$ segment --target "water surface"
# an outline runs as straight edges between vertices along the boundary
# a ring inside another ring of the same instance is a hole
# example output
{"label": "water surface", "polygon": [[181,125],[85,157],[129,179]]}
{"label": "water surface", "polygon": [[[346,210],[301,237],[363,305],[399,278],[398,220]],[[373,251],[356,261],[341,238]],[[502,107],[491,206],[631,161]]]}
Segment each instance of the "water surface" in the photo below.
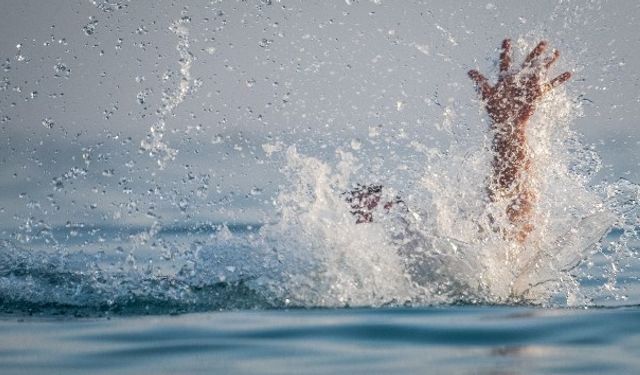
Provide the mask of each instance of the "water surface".
{"label": "water surface", "polygon": [[331,309],[215,312],[174,316],[121,316],[108,319],[74,319],[67,317],[13,317],[5,314],[0,322],[0,357],[4,374],[74,374],[78,373],[161,374],[370,374],[393,373],[418,374],[636,374],[640,364],[640,310],[637,306],[611,309],[541,309],[521,307],[492,307],[454,306],[437,308]]}

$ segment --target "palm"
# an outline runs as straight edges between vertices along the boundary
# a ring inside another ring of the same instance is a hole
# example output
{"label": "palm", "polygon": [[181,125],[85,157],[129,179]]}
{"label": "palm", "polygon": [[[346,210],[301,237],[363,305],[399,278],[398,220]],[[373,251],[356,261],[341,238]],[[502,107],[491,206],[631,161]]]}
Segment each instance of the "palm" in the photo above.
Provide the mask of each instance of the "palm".
{"label": "palm", "polygon": [[495,126],[504,125],[520,125],[525,123],[533,113],[536,103],[545,93],[569,79],[571,74],[566,72],[546,83],[542,83],[547,71],[558,58],[560,53],[556,50],[548,57],[542,60],[541,56],[547,47],[547,43],[543,41],[538,44],[525,59],[519,71],[511,69],[511,41],[507,39],[503,41],[500,62],[500,73],[497,84],[492,87],[486,78],[476,70],[470,70],[469,75],[475,81],[482,98],[486,103],[486,108]]}
{"label": "palm", "polygon": [[535,101],[541,96],[542,92],[540,88],[540,79],[539,75],[533,74],[526,74],[508,73],[501,77],[496,85],[493,89],[491,94],[487,99],[487,110],[495,125],[513,121],[524,120],[532,115]]}

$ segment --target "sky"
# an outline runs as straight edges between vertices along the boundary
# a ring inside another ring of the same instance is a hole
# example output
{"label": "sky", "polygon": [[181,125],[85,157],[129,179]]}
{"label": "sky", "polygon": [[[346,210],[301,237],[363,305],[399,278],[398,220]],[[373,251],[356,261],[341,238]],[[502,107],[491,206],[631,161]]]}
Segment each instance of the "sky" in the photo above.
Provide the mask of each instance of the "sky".
{"label": "sky", "polygon": [[625,178],[640,184],[640,129],[640,38],[637,32],[640,4],[634,0],[600,1],[407,1],[373,0],[297,1],[271,0],[221,1],[63,0],[57,1],[5,0],[0,18],[0,134],[0,234],[37,234],[40,230],[62,226],[181,224],[211,222],[262,222],[273,217],[275,192],[286,187],[282,175],[282,153],[269,154],[267,145],[296,146],[301,152],[331,161],[337,148],[351,151],[365,163],[381,163],[392,172],[400,159],[410,165],[421,163],[404,145],[413,140],[443,148],[456,137],[481,137],[486,130],[481,105],[465,72],[475,67],[495,78],[498,49],[502,38],[546,39],[563,54],[555,72],[573,71],[573,79],[565,86],[571,99],[581,104],[583,113],[572,125],[601,156],[604,166],[593,182]]}

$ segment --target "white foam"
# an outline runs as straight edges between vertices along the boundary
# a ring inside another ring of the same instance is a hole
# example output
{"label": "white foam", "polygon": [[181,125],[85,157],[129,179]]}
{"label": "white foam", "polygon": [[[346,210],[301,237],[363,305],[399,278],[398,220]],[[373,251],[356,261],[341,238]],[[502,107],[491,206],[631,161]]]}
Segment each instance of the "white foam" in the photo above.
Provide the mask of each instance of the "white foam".
{"label": "white foam", "polygon": [[[589,177],[602,166],[597,155],[584,147],[569,126],[580,112],[578,104],[573,103],[563,88],[558,88],[541,103],[528,128],[529,148],[535,162],[530,177],[539,194],[535,212],[535,229],[523,245],[506,239],[493,228],[511,226],[505,213],[507,202],[489,202],[485,189],[492,155],[486,139],[457,139],[446,149],[432,149],[422,146],[417,150],[425,155],[424,174],[402,192],[409,211],[375,212],[375,223],[356,225],[342,194],[356,183],[371,183],[352,179],[360,167],[359,162],[353,155],[339,151],[335,168],[331,163],[300,154],[295,147],[288,148],[283,171],[288,180],[277,198],[280,222],[263,228],[262,234],[271,244],[283,266],[271,287],[279,296],[296,304],[317,306],[378,305],[388,303],[448,303],[457,301],[499,303],[528,302],[544,304],[558,296],[569,303],[584,302],[574,270],[615,223],[618,216],[616,208],[604,201],[598,189],[589,185]],[[531,46],[521,40],[516,44],[523,51],[530,50]],[[457,126],[453,120],[448,127]]]}

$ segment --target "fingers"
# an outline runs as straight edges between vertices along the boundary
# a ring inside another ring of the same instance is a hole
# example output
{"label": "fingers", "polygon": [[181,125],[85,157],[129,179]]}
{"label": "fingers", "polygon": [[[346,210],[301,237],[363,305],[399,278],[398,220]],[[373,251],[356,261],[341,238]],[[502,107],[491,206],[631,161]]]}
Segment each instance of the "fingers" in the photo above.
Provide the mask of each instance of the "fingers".
{"label": "fingers", "polygon": [[522,65],[523,67],[527,67],[530,66],[533,60],[538,57],[546,50],[547,46],[547,42],[545,41],[541,41],[530,53],[524,61]]}
{"label": "fingers", "polygon": [[554,88],[560,85],[565,82],[572,77],[570,72],[565,72],[563,73],[552,80],[550,82],[551,87]]}
{"label": "fingers", "polygon": [[564,72],[564,73],[558,76],[553,79],[548,83],[545,84],[543,88],[543,94],[544,94],[550,91],[554,88],[560,85],[565,82],[571,78],[571,73],[569,72]]}
{"label": "fingers", "polygon": [[484,76],[476,70],[470,70],[468,73],[469,77],[475,82],[477,89],[484,99],[490,96],[492,89],[486,77]]}
{"label": "fingers", "polygon": [[558,50],[554,50],[552,56],[548,57],[543,63],[544,69],[549,69],[558,59],[560,55],[560,53]]}
{"label": "fingers", "polygon": [[500,73],[505,72],[509,70],[511,61],[511,40],[509,39],[505,39],[502,44],[502,48],[500,56]]}

